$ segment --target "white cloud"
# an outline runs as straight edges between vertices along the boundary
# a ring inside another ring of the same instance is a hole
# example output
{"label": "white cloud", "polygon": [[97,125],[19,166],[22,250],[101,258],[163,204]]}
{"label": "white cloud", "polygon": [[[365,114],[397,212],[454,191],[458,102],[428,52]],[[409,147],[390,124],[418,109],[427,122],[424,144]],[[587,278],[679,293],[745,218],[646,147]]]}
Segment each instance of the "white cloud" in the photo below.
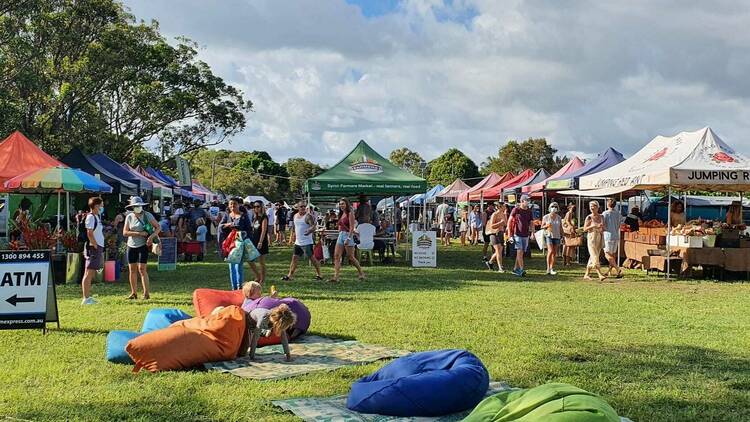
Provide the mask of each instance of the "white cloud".
{"label": "white cloud", "polygon": [[248,115],[248,130],[233,141],[230,148],[267,150],[277,161],[299,155],[330,166],[360,139],[366,139],[383,154],[404,145],[430,159],[455,146],[480,163],[508,139],[545,136],[562,152],[591,156],[611,145],[629,155],[655,136],[709,125],[738,150],[750,153],[750,141],[745,139],[750,115],[750,84],[745,80],[750,72],[750,7],[747,2],[723,0],[710,3],[678,0],[611,2],[532,0],[453,0],[405,0],[393,13],[366,19],[356,7],[339,0],[226,0],[221,2],[183,1],[178,9],[170,0],[125,0],[138,18],[159,20],[163,31],[170,36],[185,35],[202,45],[201,56],[220,75],[243,90],[257,110]]}

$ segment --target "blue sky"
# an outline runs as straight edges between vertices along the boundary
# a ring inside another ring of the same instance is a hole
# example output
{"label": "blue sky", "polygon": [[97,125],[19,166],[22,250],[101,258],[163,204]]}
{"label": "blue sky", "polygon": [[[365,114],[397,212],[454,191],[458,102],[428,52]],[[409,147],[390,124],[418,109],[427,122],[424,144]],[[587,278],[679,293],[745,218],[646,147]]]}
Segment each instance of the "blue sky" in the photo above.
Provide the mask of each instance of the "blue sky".
{"label": "blue sky", "polygon": [[161,31],[168,37],[185,36],[199,43],[201,59],[255,104],[255,112],[248,114],[248,129],[222,148],[267,151],[279,162],[298,155],[323,164],[332,164],[363,138],[384,155],[405,145],[429,160],[455,146],[480,163],[508,140],[544,136],[563,154],[591,157],[611,145],[629,156],[657,135],[668,135],[709,126],[728,143],[746,154],[750,153],[750,30],[750,2],[735,0],[631,0],[624,2],[577,0],[279,0],[181,0],[177,9],[173,0],[123,0],[138,19],[159,20]]}

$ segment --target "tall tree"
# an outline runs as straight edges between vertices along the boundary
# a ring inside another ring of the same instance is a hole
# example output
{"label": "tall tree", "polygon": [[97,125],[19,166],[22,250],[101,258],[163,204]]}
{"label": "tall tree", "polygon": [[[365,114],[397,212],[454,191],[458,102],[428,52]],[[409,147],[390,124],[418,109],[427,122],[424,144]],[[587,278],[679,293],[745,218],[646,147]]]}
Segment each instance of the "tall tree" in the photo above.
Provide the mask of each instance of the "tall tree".
{"label": "tall tree", "polygon": [[268,153],[264,151],[253,151],[240,160],[236,166],[239,170],[253,174],[268,180],[274,180],[278,188],[278,194],[284,196],[288,193],[289,185],[289,174],[284,166],[274,161]]}
{"label": "tall tree", "polygon": [[255,171],[239,164],[244,161],[251,161],[256,158],[252,152],[242,151],[216,150],[205,149],[194,153],[190,158],[193,177],[206,186],[233,195],[245,196],[250,194],[255,195],[262,195],[270,199],[283,196],[277,179],[261,176]]}
{"label": "tall tree", "polygon": [[442,184],[446,186],[452,182],[457,178],[466,179],[471,179],[479,176],[479,171],[477,165],[468,157],[458,149],[452,148],[429,163],[428,181],[432,184]]}
{"label": "tall tree", "polygon": [[304,185],[306,180],[321,174],[324,170],[322,167],[303,158],[290,158],[284,165],[290,177],[289,182],[289,194],[291,195],[290,199],[300,199],[304,197]]}
{"label": "tall tree", "polygon": [[125,12],[121,3],[115,0],[19,0],[4,3],[0,10],[0,134],[20,129],[52,154],[62,155],[75,145],[88,152],[103,151],[119,160],[128,161],[148,145],[156,144],[156,150],[162,161],[212,145],[218,144],[246,128],[245,112],[252,110],[252,104],[244,100],[241,92],[214,75],[207,64],[197,59],[196,44],[183,38],[171,45],[159,32],[157,23],[137,23],[135,17]]}
{"label": "tall tree", "polygon": [[564,156],[556,156],[557,150],[550,145],[545,138],[531,138],[520,143],[513,139],[499,149],[497,156],[491,156],[487,158],[487,161],[482,170],[486,174],[491,172],[504,173],[509,171],[518,172],[528,169],[535,169],[543,168],[552,173],[558,170],[568,162],[568,158]]}
{"label": "tall tree", "polygon": [[410,172],[415,175],[421,176],[421,170],[420,165],[424,160],[419,154],[405,147],[393,150],[390,154],[389,159],[392,163],[405,170]]}

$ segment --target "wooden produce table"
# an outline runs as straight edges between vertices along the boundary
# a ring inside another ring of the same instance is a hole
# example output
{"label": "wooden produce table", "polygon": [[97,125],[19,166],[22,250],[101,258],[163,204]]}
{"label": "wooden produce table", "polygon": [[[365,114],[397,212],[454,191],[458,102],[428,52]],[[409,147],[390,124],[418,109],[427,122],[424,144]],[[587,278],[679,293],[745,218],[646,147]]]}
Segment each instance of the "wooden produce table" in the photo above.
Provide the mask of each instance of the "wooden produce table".
{"label": "wooden produce table", "polygon": [[724,268],[725,266],[725,253],[723,249],[715,247],[691,248],[672,247],[671,250],[673,254],[677,254],[682,260],[682,264],[680,273],[685,276],[693,267],[701,265],[701,267],[712,266]]}
{"label": "wooden produce table", "polygon": [[649,256],[648,251],[650,250],[659,249],[664,250],[667,248],[661,244],[660,246],[634,242],[630,241],[625,241],[623,250],[626,258],[632,261],[640,263],[644,263],[644,257]]}

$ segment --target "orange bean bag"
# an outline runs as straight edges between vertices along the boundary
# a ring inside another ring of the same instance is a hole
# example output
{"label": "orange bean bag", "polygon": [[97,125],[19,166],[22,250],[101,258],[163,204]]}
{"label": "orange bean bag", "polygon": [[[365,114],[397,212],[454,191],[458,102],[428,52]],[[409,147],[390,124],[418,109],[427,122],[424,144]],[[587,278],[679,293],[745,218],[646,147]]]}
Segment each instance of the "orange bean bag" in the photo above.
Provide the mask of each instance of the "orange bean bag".
{"label": "orange bean bag", "polygon": [[240,354],[240,349],[247,334],[246,321],[246,313],[238,306],[229,306],[217,314],[203,317],[197,317],[176,322],[167,328],[146,333],[129,341],[125,350],[135,363],[134,372],[144,369],[153,372],[183,369],[190,368],[208,362],[232,360]]}
{"label": "orange bean bag", "polygon": [[[197,315],[202,316],[209,315],[216,307],[223,306],[225,307],[234,305],[238,307],[242,305],[245,299],[241,290],[222,290],[201,288],[195,290],[193,294],[193,304]],[[258,342],[258,347],[281,344],[281,340],[280,336],[272,335],[268,337],[261,337]]]}

